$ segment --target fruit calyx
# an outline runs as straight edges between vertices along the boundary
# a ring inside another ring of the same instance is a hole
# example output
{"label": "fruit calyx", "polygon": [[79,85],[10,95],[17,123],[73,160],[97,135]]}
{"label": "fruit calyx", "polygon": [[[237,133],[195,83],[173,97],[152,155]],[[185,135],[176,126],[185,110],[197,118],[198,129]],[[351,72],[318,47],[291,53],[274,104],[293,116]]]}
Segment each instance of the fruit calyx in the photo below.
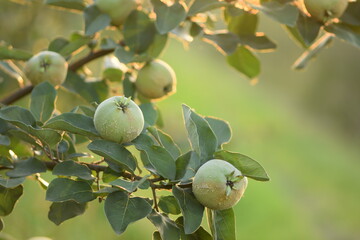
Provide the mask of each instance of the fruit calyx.
{"label": "fruit calyx", "polygon": [[43,59],[42,61],[41,59],[40,66],[42,72],[46,72],[47,70],[50,66],[50,60],[48,59]]}
{"label": "fruit calyx", "polygon": [[163,89],[163,93],[164,91],[165,95],[170,92],[172,91],[172,84],[170,84],[166,85]]}
{"label": "fruit calyx", "polygon": [[123,111],[123,113],[125,113],[126,109],[127,109],[129,104],[131,100],[131,97],[127,98],[123,97],[120,97],[122,98],[118,100],[114,100],[115,104],[118,107],[116,108]]}

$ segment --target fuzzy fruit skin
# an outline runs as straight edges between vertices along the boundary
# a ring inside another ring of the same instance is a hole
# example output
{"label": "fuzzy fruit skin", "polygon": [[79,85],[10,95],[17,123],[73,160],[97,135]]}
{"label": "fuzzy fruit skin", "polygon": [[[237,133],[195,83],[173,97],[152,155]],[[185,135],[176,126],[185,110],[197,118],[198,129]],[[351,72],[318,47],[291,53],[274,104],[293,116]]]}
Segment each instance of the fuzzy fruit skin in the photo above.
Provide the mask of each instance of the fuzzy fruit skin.
{"label": "fuzzy fruit skin", "polygon": [[112,21],[112,24],[117,26],[122,25],[131,12],[136,9],[137,5],[137,4],[136,0],[95,0],[96,7],[97,6],[100,10],[100,11],[109,15]]}
{"label": "fuzzy fruit skin", "polygon": [[[141,110],[136,103],[131,100],[121,96],[114,96],[102,102],[97,108],[95,112],[94,119],[94,124],[96,129],[99,133],[102,138],[118,143],[124,143],[129,142],[136,138],[142,131],[144,127],[144,119],[143,114]],[[120,108],[118,104],[123,103],[128,100],[128,105],[124,108]]]}
{"label": "fuzzy fruit skin", "polygon": [[28,60],[25,66],[24,71],[26,76],[34,86],[42,82],[47,81],[51,83],[52,85],[56,86],[61,84],[65,81],[67,73],[68,65],[65,59],[59,54],[55,52],[49,51],[43,51],[33,56],[33,57]]}
{"label": "fuzzy fruit skin", "polygon": [[[332,18],[337,18],[341,16],[344,12],[346,9],[348,5],[348,0],[304,0],[304,3],[307,10],[310,14],[311,16],[323,22],[324,22]],[[328,12],[332,14],[329,17]]]}
{"label": "fuzzy fruit skin", "polygon": [[165,62],[161,60],[157,59],[152,61],[148,63],[139,71],[135,84],[137,91],[143,96],[150,99],[158,99],[163,98],[172,94],[176,92],[176,77],[175,73],[171,67]]}
{"label": "fuzzy fruit skin", "polygon": [[197,172],[193,180],[192,189],[195,196],[198,201],[203,205],[208,208],[215,210],[222,210],[227,209],[232,207],[239,201],[243,194],[247,186],[248,181],[246,177],[243,177],[240,181],[234,182],[234,185],[230,193],[230,195],[226,196],[227,180],[227,176],[234,172],[234,176],[239,176],[243,174],[231,164],[223,160],[214,159],[207,162],[200,167]]}

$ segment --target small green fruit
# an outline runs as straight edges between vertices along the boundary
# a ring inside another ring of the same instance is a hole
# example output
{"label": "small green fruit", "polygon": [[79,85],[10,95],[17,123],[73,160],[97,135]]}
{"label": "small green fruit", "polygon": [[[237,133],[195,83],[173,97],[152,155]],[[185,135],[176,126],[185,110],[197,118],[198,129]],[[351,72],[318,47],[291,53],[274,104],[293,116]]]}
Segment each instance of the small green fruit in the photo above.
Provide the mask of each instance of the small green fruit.
{"label": "small green fruit", "polygon": [[97,6],[100,10],[100,11],[109,15],[112,21],[112,24],[116,26],[122,25],[131,12],[136,9],[137,5],[137,4],[136,0],[95,0],[96,7]]}
{"label": "small green fruit", "polygon": [[129,142],[139,136],[142,131],[144,127],[144,119],[143,114],[141,110],[135,102],[128,98],[121,96],[114,96],[102,102],[97,108],[95,112],[94,119],[94,124],[96,129],[99,133],[102,138],[119,143]]}
{"label": "small green fruit", "polygon": [[246,177],[242,175],[240,171],[231,164],[223,160],[213,159],[202,165],[198,170],[193,180],[192,189],[197,200],[206,207],[215,210],[221,210],[233,207],[240,199],[242,197],[247,186],[248,181]]}
{"label": "small green fruit", "polygon": [[175,73],[171,67],[165,62],[161,60],[153,60],[145,65],[138,73],[138,75],[135,84],[137,91],[143,96],[150,99],[159,99],[170,95],[176,92],[176,78]]}
{"label": "small green fruit", "polygon": [[42,82],[46,81],[50,82],[53,86],[60,85],[65,81],[67,73],[68,65],[65,59],[59,54],[55,52],[49,51],[43,51],[33,56],[33,57],[28,60],[25,66],[24,71],[26,76],[34,86]]}
{"label": "small green fruit", "polygon": [[348,5],[348,0],[304,0],[304,3],[307,10],[310,14],[311,16],[323,22],[325,22],[330,19],[333,18],[337,18],[341,16],[344,12],[346,9]]}

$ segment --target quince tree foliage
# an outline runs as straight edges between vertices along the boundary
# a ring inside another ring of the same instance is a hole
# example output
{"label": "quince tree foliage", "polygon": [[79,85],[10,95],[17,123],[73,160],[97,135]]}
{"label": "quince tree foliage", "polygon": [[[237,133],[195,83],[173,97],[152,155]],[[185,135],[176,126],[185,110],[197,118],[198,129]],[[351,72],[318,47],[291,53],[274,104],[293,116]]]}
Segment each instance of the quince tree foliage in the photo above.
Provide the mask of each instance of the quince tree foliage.
{"label": "quince tree foliage", "polygon": [[[82,32],[75,32],[69,37],[62,36],[52,39],[48,46],[44,46],[44,52],[56,57],[55,62],[61,62],[62,69],[55,67],[51,58],[43,58],[37,62],[33,60],[39,54],[12,47],[12,43],[0,42],[0,64],[1,90],[8,86],[19,89],[0,99],[0,216],[4,217],[12,213],[22,195],[24,181],[38,181],[46,193],[46,201],[52,202],[48,215],[49,219],[58,225],[85,212],[88,202],[97,200],[103,205],[106,216],[115,233],[122,234],[129,224],[146,217],[157,229],[153,234],[153,239],[217,239],[232,240],[236,239],[234,212],[232,208],[217,210],[199,203],[192,191],[192,182],[199,168],[210,160],[217,159],[226,161],[239,171],[228,173],[225,199],[236,181],[246,178],[258,181],[268,181],[269,177],[263,167],[256,161],[245,155],[226,150],[222,147],[231,140],[231,129],[228,122],[218,118],[200,115],[187,105],[182,106],[184,122],[191,150],[180,149],[171,136],[162,130],[164,123],[155,102],[165,99],[176,90],[176,73],[164,62],[162,69],[147,69],[159,61],[159,56],[164,50],[169,38],[174,37],[187,45],[196,39],[209,43],[222,53],[228,64],[250,79],[257,78],[261,69],[257,54],[276,50],[276,44],[263,33],[257,30],[259,20],[265,16],[284,26],[290,37],[305,51],[294,64],[294,69],[301,69],[334,38],[338,38],[360,48],[360,1],[346,3],[347,7],[340,16],[334,14],[333,9],[320,9],[322,18],[310,15],[302,1],[284,0],[241,1],[225,0],[180,0],[170,1],[98,0],[94,1],[74,0],[45,0],[44,4],[62,11],[71,11],[83,15],[84,28]],[[136,138],[122,143],[101,136],[94,125],[94,116],[98,104],[115,95],[125,96],[138,104],[144,119],[143,127]],[[94,81],[85,67],[88,63],[100,58],[104,59],[105,67],[102,79]],[[138,74],[143,68],[152,76],[141,75],[146,84],[136,83]],[[27,109],[13,104],[19,100],[29,95]],[[53,178],[48,182],[42,178],[42,174],[48,171],[52,172]],[[206,231],[202,225],[205,211],[210,231]],[[148,198],[141,195],[139,189],[151,192],[152,197]],[[157,192],[167,190],[171,195],[158,197]],[[67,76],[59,81],[49,81],[56,75]],[[18,5],[27,1],[17,0]],[[102,34],[105,30],[114,34]],[[141,93],[136,89],[141,85]],[[5,226],[1,220],[1,229]],[[80,147],[86,145],[86,150]]]}

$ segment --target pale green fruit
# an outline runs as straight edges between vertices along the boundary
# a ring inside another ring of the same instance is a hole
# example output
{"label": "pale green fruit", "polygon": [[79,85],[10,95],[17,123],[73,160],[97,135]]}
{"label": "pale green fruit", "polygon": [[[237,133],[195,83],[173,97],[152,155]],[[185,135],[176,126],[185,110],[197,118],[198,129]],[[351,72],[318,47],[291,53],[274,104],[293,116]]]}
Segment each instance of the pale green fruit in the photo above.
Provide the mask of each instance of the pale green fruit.
{"label": "pale green fruit", "polygon": [[142,131],[144,127],[144,119],[143,114],[141,110],[135,102],[128,98],[121,96],[114,96],[102,102],[97,108],[95,112],[94,119],[94,124],[96,129],[99,133],[102,138],[119,143],[124,143],[129,142],[139,136]]}
{"label": "pale green fruit", "polygon": [[161,60],[153,60],[145,65],[138,73],[138,75],[135,84],[137,91],[143,96],[150,99],[159,99],[172,94],[176,92],[176,78],[175,73],[171,67],[165,62]]}
{"label": "pale green fruit", "polygon": [[193,180],[192,189],[197,200],[206,207],[215,210],[221,210],[233,207],[240,199],[243,195],[248,183],[247,178],[242,175],[240,171],[231,164],[223,160],[213,159],[202,165],[197,171]]}
{"label": "pale green fruit", "polygon": [[341,16],[344,12],[346,9],[348,5],[348,0],[304,0],[304,3],[307,10],[310,14],[311,16],[323,22],[325,22],[330,19],[333,18],[337,18]]}
{"label": "pale green fruit", "polygon": [[130,14],[132,11],[136,9],[137,5],[137,4],[136,0],[95,0],[96,7],[97,6],[100,10],[100,11],[109,15],[111,19],[113,25],[119,26],[119,25],[123,24],[126,19]]}
{"label": "pale green fruit", "polygon": [[34,86],[42,82],[46,81],[50,82],[54,86],[62,84],[65,81],[67,73],[68,65],[65,59],[59,54],[55,52],[49,51],[43,51],[33,56],[33,57],[28,60],[25,66],[24,71],[26,76]]}

